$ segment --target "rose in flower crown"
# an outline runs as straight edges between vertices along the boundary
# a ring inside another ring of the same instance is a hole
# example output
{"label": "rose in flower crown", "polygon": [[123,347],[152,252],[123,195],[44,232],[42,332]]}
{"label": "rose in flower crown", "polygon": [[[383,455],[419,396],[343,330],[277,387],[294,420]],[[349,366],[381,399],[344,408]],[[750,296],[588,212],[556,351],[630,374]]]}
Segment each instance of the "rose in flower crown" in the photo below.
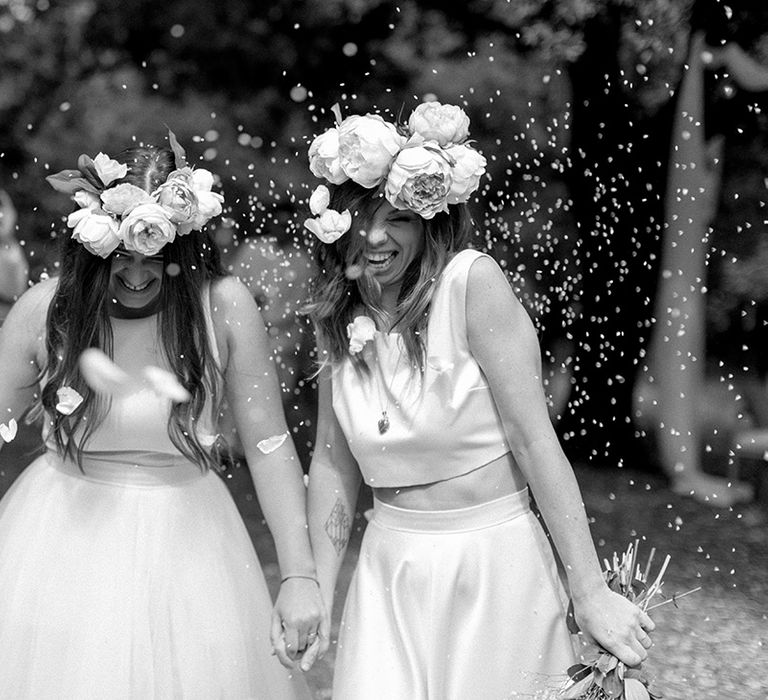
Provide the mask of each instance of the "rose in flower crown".
{"label": "rose in flower crown", "polygon": [[73,231],[71,236],[93,254],[106,258],[121,244],[128,250],[150,256],[158,253],[165,244],[194,230],[199,231],[212,218],[222,212],[223,196],[212,191],[213,175],[205,169],[195,169],[187,165],[185,152],[176,139],[174,133],[169,131],[169,143],[174,155],[176,168],[159,187],[150,194],[130,183],[112,184],[128,174],[128,167],[101,152],[93,159],[86,155],[79,156],[77,170],[65,170],[45,178],[54,189],[71,195],[81,208],[68,216],[67,224]]}
{"label": "rose in flower crown", "polygon": [[[343,119],[337,104],[333,109],[337,125],[314,138],[309,148],[309,165],[312,173],[336,186],[350,180],[365,188],[381,187],[386,198],[396,209],[410,210],[429,220],[440,212],[448,212],[448,205],[466,203],[477,189],[486,167],[486,159],[467,142],[469,134],[469,118],[460,107],[432,101],[419,105],[411,114],[406,124],[398,127],[377,115],[353,115]],[[327,188],[320,184],[310,199],[310,208],[315,217],[305,221],[305,227],[326,243],[334,242],[351,227],[351,214],[346,210],[340,213],[328,208]]]}

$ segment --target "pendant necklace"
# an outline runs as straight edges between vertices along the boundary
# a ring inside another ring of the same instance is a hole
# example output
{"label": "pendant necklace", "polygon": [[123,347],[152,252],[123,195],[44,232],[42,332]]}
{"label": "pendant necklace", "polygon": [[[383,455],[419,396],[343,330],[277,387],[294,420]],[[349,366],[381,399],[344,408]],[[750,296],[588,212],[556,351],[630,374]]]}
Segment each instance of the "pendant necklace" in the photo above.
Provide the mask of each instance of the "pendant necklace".
{"label": "pendant necklace", "polygon": [[[382,364],[379,360],[377,346],[377,363],[382,384],[377,386],[377,392],[379,396],[379,404],[384,406],[381,413],[381,417],[378,420],[378,430],[381,435],[385,434],[390,429],[390,422],[388,414],[389,402],[389,394],[391,393],[393,384],[399,367],[402,356],[402,349],[400,348],[399,339],[397,339],[398,351],[398,356],[393,373],[388,386],[384,383],[384,376]],[[384,385],[387,393],[386,402],[385,406],[381,394],[381,386]]]}

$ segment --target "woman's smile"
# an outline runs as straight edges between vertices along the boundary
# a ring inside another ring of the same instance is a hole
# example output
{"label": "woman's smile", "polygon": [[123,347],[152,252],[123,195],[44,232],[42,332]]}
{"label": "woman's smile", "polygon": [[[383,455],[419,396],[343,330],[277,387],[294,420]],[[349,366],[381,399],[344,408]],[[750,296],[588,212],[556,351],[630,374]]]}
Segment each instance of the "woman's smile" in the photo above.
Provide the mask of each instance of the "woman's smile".
{"label": "woman's smile", "polygon": [[377,252],[368,252],[365,257],[370,268],[375,272],[381,272],[388,269],[398,255],[398,251],[377,251]]}
{"label": "woman's smile", "polygon": [[137,286],[132,285],[126,280],[119,276],[118,275],[117,279],[120,284],[126,289],[130,292],[135,293],[139,293],[143,292],[148,289],[151,284],[158,281],[157,279],[153,278],[149,279],[142,283]]}
{"label": "woman's smile", "polygon": [[144,309],[152,304],[159,298],[164,271],[163,255],[145,256],[135,252],[118,249],[113,253],[109,287],[114,300],[122,307],[136,311]]}

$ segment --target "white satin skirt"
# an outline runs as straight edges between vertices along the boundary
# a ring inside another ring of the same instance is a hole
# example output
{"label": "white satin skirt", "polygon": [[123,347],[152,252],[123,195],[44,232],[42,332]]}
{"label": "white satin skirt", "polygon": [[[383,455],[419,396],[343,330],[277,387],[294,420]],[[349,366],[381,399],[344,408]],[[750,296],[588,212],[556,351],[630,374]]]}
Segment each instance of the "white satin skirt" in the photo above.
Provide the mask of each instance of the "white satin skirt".
{"label": "white satin skirt", "polygon": [[549,543],[535,515],[530,511],[527,489],[483,505],[447,511],[416,511],[393,507],[375,500],[373,517],[366,530],[342,617],[334,680],[333,700],[493,700],[540,697],[539,693],[562,688],[568,667],[575,662],[574,646],[566,626],[567,595],[561,583]]}
{"label": "white satin skirt", "polygon": [[231,496],[220,478],[177,456],[140,453],[95,453],[86,458],[85,475],[73,464],[48,451],[23,472],[0,503],[0,698],[17,700],[152,699],[233,699],[296,700],[310,697],[302,675],[285,670],[271,653],[269,633],[272,602],[252,542]]}

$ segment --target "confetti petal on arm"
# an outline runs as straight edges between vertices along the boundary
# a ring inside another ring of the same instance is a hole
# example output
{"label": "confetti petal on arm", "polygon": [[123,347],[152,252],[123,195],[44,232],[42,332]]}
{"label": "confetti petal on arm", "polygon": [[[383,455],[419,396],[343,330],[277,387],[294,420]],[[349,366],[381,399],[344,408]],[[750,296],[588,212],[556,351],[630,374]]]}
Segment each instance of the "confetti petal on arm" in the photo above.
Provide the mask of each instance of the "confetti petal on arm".
{"label": "confetti petal on arm", "polygon": [[269,454],[273,452],[283,445],[288,437],[288,431],[279,435],[272,436],[258,442],[257,445],[258,449],[264,454]]}

